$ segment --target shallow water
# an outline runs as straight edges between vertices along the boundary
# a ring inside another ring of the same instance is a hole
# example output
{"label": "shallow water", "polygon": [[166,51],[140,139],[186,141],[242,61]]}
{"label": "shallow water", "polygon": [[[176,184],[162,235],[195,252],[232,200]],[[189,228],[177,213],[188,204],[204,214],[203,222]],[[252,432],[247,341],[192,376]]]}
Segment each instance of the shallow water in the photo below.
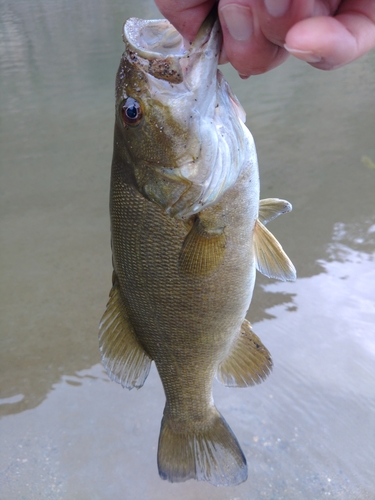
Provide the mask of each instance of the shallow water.
{"label": "shallow water", "polygon": [[111,260],[109,242],[108,196],[114,112],[114,78],[123,48],[120,26],[129,16],[160,17],[152,1],[56,0],[0,2],[0,70],[1,262],[0,499],[192,499],[234,500],[265,499],[375,499],[375,178],[375,52],[340,70],[324,73],[292,60],[270,73],[243,82],[227,66],[223,70],[244,107],[258,148],[262,197],[283,197],[293,202],[294,212],[269,224],[296,266],[299,277],[295,283],[278,283],[259,276],[249,315],[255,330],[273,355],[274,371],[264,384],[250,389],[229,389],[216,384],[214,390],[215,402],[238,437],[248,461],[249,481],[235,488],[217,488],[201,483],[169,484],[159,479],[156,467],[156,448],[164,398],[159,378],[154,369],[142,390],[129,392],[108,380],[99,363],[96,327],[105,307],[111,282]]}

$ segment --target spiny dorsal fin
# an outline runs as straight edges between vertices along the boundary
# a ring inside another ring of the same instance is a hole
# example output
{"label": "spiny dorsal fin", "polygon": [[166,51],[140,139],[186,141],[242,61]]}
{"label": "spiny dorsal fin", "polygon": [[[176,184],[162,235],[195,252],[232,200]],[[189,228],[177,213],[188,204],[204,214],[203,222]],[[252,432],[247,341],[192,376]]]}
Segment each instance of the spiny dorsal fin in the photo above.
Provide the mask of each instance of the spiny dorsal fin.
{"label": "spiny dorsal fin", "polygon": [[179,267],[181,274],[189,276],[200,277],[205,276],[216,270],[223,260],[225,253],[226,238],[223,228],[213,229],[208,229],[201,220],[197,218],[184,241],[179,258]]}
{"label": "spiny dorsal fin", "polygon": [[275,237],[265,227],[258,219],[254,226],[253,244],[256,269],[269,278],[274,278],[283,281],[294,281],[296,278],[296,270],[292,263]]}
{"label": "spiny dorsal fin", "polygon": [[259,201],[259,213],[258,218],[261,223],[266,224],[270,221],[282,214],[290,212],[292,209],[292,205],[288,201],[276,198],[269,198],[265,199]]}
{"label": "spiny dorsal fin", "polygon": [[216,486],[234,486],[241,483],[247,479],[247,470],[246,459],[234,434],[224,419],[214,406],[208,408],[207,415],[203,421],[192,419],[182,425],[169,417],[166,405],[160,431],[158,450],[158,467],[160,477],[171,482],[181,482],[190,479],[195,479],[199,481],[206,481]]}
{"label": "spiny dorsal fin", "polygon": [[240,333],[226,359],[219,365],[216,377],[222,383],[227,386],[234,387],[245,387],[260,383],[268,376],[272,369],[272,360],[269,352],[253,331],[249,322],[245,319],[242,324]]}
{"label": "spiny dorsal fin", "polygon": [[142,387],[149,373],[152,361],[137,339],[133,328],[124,307],[121,303],[117,281],[115,276],[113,287],[110,292],[110,299],[99,326],[99,345],[102,358],[102,362],[110,378],[125,387],[129,389]]}

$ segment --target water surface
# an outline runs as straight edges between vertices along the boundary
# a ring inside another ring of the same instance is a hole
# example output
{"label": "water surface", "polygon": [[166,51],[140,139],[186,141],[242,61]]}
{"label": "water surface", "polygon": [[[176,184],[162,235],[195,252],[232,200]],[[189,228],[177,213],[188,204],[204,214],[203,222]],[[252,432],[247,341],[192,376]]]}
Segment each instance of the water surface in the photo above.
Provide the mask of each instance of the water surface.
{"label": "water surface", "polygon": [[273,355],[274,371],[265,383],[250,389],[228,389],[216,384],[214,390],[216,404],[238,437],[249,464],[249,481],[237,487],[220,489],[194,481],[172,485],[159,479],[156,467],[156,447],[165,396],[155,369],[141,390],[128,392],[109,380],[101,368],[97,344],[97,325],[105,307],[111,282],[111,259],[109,241],[108,194],[114,113],[114,78],[123,48],[121,29],[123,21],[129,16],[160,17],[152,1],[55,0],[0,1],[0,121],[1,212],[0,449],[0,498],[16,500],[40,498],[57,499],[242,499],[375,499],[375,204],[375,52],[336,72],[323,73],[293,59],[270,73],[242,81],[226,66],[224,71],[244,107],[258,148],[262,197],[281,197],[292,201],[294,212],[269,224],[296,266],[299,278],[296,283],[278,283],[259,276],[249,315],[255,330]]}

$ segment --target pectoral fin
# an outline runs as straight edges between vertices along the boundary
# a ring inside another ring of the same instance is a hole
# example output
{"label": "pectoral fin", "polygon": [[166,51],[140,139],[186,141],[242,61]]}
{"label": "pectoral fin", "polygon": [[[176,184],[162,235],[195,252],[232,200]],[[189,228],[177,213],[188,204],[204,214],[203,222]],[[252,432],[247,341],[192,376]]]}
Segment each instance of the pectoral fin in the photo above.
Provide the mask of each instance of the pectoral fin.
{"label": "pectoral fin", "polygon": [[245,319],[241,327],[241,331],[230,352],[226,359],[219,365],[217,373],[218,380],[227,386],[238,387],[245,387],[260,383],[267,377],[272,369],[272,364],[271,355],[253,331],[249,322]]}
{"label": "pectoral fin", "polygon": [[225,254],[226,238],[224,232],[224,228],[209,229],[198,217],[186,237],[181,250],[179,258],[179,268],[181,274],[190,276],[199,277],[205,276],[216,270],[223,260]]}
{"label": "pectoral fin", "polygon": [[149,373],[152,360],[144,350],[136,336],[127,314],[124,306],[121,302],[116,276],[114,274],[114,283],[110,293],[110,299],[99,326],[99,345],[103,364],[110,378],[125,387],[129,389],[142,387]]}
{"label": "pectoral fin", "polygon": [[268,277],[278,279],[282,281],[294,281],[296,278],[296,271],[294,266],[275,237],[265,227],[258,219],[254,226],[253,245],[256,268],[263,274]]}
{"label": "pectoral fin", "polygon": [[282,214],[290,212],[292,209],[292,205],[288,201],[276,198],[269,198],[260,200],[259,205],[259,216],[258,214],[259,221],[265,225],[270,221]]}

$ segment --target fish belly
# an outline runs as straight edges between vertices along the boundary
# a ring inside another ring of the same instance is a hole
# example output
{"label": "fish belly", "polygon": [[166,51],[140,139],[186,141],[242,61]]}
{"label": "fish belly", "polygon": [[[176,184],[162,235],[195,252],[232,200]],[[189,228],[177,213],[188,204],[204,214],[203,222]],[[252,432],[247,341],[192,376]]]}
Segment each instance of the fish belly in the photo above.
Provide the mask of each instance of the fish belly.
{"label": "fish belly", "polygon": [[256,203],[249,196],[256,193],[249,171],[244,173],[239,182],[224,195],[215,211],[221,210],[226,240],[224,258],[220,266],[207,276],[182,276],[179,267],[179,256],[188,231],[184,221],[168,216],[156,205],[139,194],[134,187],[120,180],[115,167],[111,205],[112,243],[115,271],[118,277],[121,295],[139,341],[156,364],[169,401],[182,399],[181,393],[193,383],[196,389],[194,399],[199,396],[206,404],[211,398],[211,383],[218,365],[226,355],[234,339],[238,334],[251,300],[255,276],[252,249],[252,232],[256,217]]}

